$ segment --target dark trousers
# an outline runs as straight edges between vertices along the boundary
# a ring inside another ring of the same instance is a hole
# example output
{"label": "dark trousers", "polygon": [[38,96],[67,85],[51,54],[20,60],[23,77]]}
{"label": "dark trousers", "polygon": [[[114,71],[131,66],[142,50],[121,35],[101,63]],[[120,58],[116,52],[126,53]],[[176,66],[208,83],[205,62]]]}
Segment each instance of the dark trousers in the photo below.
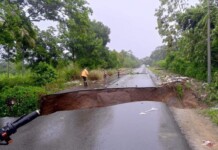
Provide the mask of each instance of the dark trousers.
{"label": "dark trousers", "polygon": [[84,84],[84,87],[87,87],[88,86],[87,81],[87,77],[82,76]]}

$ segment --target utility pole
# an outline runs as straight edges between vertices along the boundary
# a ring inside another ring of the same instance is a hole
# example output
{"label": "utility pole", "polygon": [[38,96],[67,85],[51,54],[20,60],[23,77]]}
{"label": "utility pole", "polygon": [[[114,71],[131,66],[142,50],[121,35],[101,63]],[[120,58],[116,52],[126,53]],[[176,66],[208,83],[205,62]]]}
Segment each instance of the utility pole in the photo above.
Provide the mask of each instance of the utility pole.
{"label": "utility pole", "polygon": [[210,0],[207,0],[208,6],[208,17],[207,24],[208,22],[207,27],[207,64],[208,62],[207,66],[208,74],[208,78],[207,78],[209,85],[211,82],[211,53],[210,38],[210,29],[211,31],[210,26]]}

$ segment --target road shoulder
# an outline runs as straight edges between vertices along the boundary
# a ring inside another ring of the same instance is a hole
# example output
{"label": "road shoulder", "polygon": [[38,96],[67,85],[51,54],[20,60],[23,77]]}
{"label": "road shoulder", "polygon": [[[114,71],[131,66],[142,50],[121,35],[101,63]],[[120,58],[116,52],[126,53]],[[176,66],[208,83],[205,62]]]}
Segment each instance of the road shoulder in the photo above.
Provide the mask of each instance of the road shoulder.
{"label": "road shoulder", "polygon": [[[218,138],[218,129],[210,120],[210,119],[200,114],[198,109],[184,109],[174,108],[170,108],[176,121],[178,124],[182,132],[185,136],[190,146],[193,150],[217,150],[218,148],[218,142],[217,144]],[[211,143],[211,144],[209,143],[210,141]]]}

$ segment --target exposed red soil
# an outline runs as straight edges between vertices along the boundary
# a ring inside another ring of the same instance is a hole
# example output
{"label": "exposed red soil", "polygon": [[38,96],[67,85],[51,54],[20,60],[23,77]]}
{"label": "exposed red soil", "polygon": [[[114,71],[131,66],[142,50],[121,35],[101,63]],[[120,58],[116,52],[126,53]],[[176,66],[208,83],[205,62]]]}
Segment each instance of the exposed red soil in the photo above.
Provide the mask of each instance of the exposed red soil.
{"label": "exposed red soil", "polygon": [[179,108],[194,108],[205,107],[205,105],[201,104],[196,97],[193,91],[189,89],[184,86],[183,89],[183,96],[179,98],[175,83],[171,83],[160,87],[136,88],[112,88],[81,90],[68,92],[64,93],[49,95],[42,97],[41,100],[40,110],[43,115],[52,113],[57,111],[66,110],[71,110],[85,108],[101,107],[124,103],[136,101],[157,101],[166,103],[167,105]]}

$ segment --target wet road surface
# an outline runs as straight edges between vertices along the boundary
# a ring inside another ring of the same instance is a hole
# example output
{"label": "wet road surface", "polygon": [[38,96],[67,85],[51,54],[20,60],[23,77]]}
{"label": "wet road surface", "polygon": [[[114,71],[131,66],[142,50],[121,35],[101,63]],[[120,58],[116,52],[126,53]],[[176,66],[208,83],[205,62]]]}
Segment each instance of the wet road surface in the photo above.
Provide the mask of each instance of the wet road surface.
{"label": "wet road surface", "polygon": [[149,75],[147,70],[144,65],[139,68],[133,70],[131,74],[126,75],[122,77],[117,81],[108,86],[108,88],[118,88],[135,87],[155,87],[155,85],[151,78],[150,79],[150,75]]}
{"label": "wet road surface", "polygon": [[[39,117],[28,124],[18,129],[17,133],[12,136],[15,142],[8,146],[0,145],[0,150],[188,150],[190,149],[179,128],[175,122],[167,106],[163,103],[155,102],[133,102],[131,103],[121,104],[113,106],[99,108],[57,112],[52,114]],[[134,71],[140,72],[136,76],[130,75],[129,79],[125,83],[129,82],[133,86],[146,86],[146,82],[149,78],[148,74],[143,74],[139,71],[145,70],[142,68]],[[12,121],[14,118],[0,118],[0,126],[5,125],[7,121]],[[135,83],[136,78],[140,79],[140,82]],[[124,77],[118,83],[121,86],[120,82],[127,77]],[[117,86],[116,82],[114,84],[113,85]]]}
{"label": "wet road surface", "polygon": [[5,150],[188,150],[190,149],[181,134],[170,113],[165,104],[157,102],[135,102],[133,103],[129,103],[113,106],[101,108],[57,112],[53,114],[45,116],[41,116],[25,126],[19,129],[17,133],[12,136],[15,142],[8,146],[1,145],[0,149]]}

